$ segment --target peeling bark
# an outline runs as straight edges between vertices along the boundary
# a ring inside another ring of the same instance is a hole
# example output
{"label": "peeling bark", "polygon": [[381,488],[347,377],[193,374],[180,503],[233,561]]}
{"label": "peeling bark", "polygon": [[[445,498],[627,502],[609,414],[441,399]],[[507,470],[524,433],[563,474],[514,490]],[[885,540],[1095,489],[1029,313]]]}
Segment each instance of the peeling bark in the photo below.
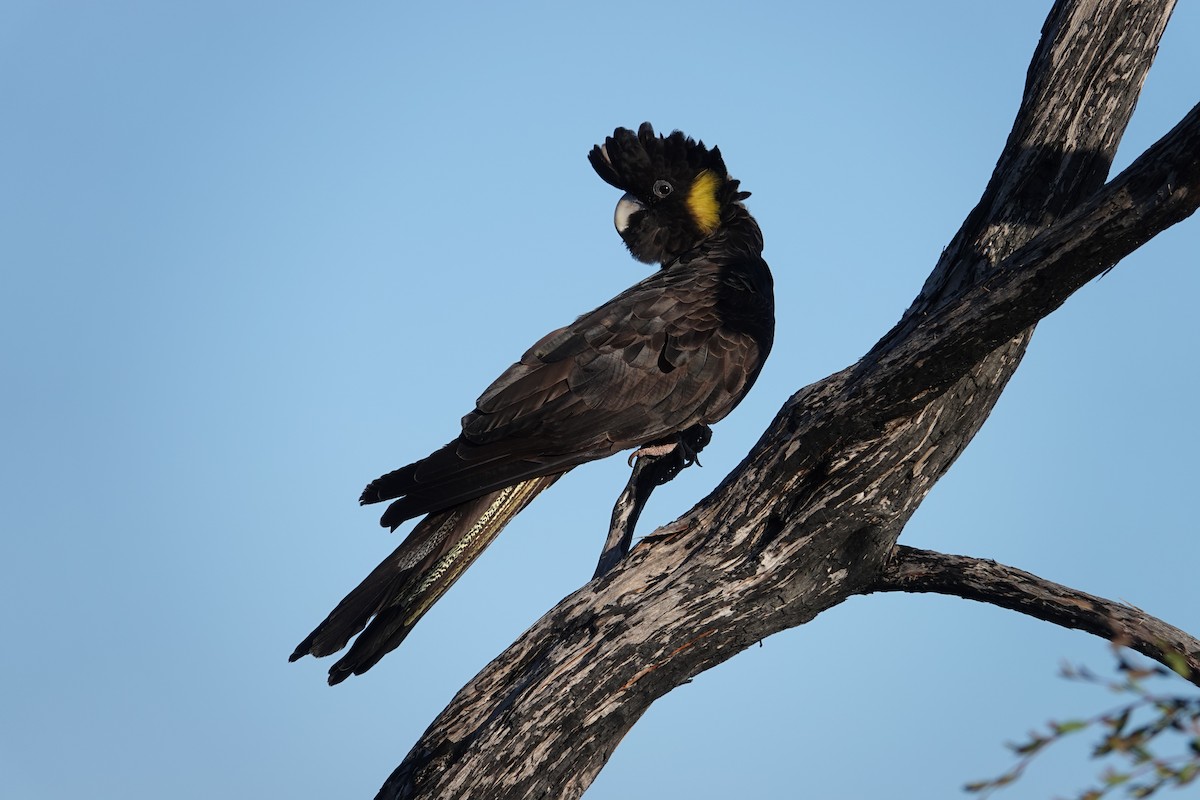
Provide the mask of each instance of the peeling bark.
{"label": "peeling bark", "polygon": [[562,601],[464,687],[422,737],[380,791],[381,798],[577,798],[584,792],[624,735],[656,698],[771,634],[804,623],[853,595],[886,589],[936,592],[934,576],[907,575],[902,586],[892,560],[898,538],[915,509],[980,428],[1019,363],[1036,322],[1059,306],[1071,293],[1163,229],[1192,213],[1200,199],[1200,112],[1195,111],[1112,183],[1104,182],[1174,4],[1171,0],[1062,0],[1052,8],[1031,64],[1022,106],[987,188],[899,323],[859,362],[797,392],[782,408],[745,460],[707,497],[679,519],[644,539],[624,560]]}

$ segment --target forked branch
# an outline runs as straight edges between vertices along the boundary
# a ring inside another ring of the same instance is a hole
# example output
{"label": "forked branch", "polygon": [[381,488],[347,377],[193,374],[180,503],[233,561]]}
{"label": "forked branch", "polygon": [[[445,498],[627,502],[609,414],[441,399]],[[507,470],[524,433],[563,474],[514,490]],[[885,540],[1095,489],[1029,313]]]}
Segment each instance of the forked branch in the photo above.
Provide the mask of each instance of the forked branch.
{"label": "forked branch", "polygon": [[[747,457],[713,493],[668,528],[552,609],[460,691],[386,783],[379,797],[572,798],[582,794],[623,736],[655,699],[770,634],[804,623],[855,594],[887,588],[881,581],[907,520],[983,423],[1019,362],[1034,323],[1056,309],[1073,291],[1197,206],[1198,111],[1194,112],[1118,178],[1105,185],[1106,176],[1173,6],[1174,0],[1059,0],[1051,11],[1031,65],[1021,109],[989,185],[899,324],[860,362],[794,394]],[[1088,623],[1097,628],[1120,610],[1099,605]]]}

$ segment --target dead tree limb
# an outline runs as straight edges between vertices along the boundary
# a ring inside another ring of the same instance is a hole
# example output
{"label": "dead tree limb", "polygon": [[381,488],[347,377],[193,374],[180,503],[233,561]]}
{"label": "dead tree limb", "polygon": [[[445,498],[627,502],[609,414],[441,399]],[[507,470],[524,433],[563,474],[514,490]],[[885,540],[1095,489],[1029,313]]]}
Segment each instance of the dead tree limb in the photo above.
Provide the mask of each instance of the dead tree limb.
{"label": "dead tree limb", "polygon": [[1184,678],[1200,687],[1200,640],[1137,608],[1093,595],[1043,579],[1030,573],[989,560],[934,552],[898,545],[876,582],[867,588],[867,593],[892,591],[934,593],[956,596],[1013,610],[1063,627],[1081,630],[1131,648],[1171,668],[1182,662],[1189,669]]}
{"label": "dead tree limb", "polygon": [[772,633],[805,623],[848,597],[877,586],[902,530],[916,508],[982,425],[1020,360],[1035,324],[1084,282],[1196,207],[1196,112],[1107,188],[1104,182],[1174,4],[1171,0],[1060,0],[1051,10],[1031,64],[1021,108],[989,184],[900,322],[860,362],[799,391],[785,404],[747,457],[717,489],[677,521],[647,538],[614,568],[563,600],[468,684],[433,723],[380,791],[382,798],[575,798],[583,793],[624,735],[656,698]]}

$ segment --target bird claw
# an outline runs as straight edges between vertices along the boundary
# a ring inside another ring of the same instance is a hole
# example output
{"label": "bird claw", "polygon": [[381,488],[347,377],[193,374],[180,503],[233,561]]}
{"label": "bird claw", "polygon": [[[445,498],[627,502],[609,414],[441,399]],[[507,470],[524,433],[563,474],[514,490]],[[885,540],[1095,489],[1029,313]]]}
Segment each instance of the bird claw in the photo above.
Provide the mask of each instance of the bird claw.
{"label": "bird claw", "polygon": [[656,483],[665,483],[681,470],[693,465],[702,466],[697,454],[711,441],[711,430],[708,426],[699,424],[678,433],[671,439],[647,445],[638,449],[631,454],[627,463],[631,468],[640,457],[651,457],[657,460],[670,455],[674,455],[671,466],[665,467],[666,472]]}
{"label": "bird claw", "polygon": [[[628,466],[632,467],[637,459],[643,457],[658,457],[668,455],[678,448],[683,446],[681,441],[676,441],[663,444],[649,445],[638,449],[630,455],[627,462]],[[688,458],[685,451],[684,459]]]}

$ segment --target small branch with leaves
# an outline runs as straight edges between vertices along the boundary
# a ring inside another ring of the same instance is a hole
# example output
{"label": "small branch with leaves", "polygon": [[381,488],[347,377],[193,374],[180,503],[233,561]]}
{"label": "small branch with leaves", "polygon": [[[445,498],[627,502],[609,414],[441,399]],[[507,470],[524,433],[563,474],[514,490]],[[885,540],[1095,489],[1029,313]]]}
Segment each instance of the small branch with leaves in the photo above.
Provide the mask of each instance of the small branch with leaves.
{"label": "small branch with leaves", "polygon": [[[989,797],[997,790],[1011,785],[1019,780],[1031,763],[1052,745],[1078,733],[1092,731],[1098,738],[1092,750],[1092,758],[1110,761],[1099,775],[1099,783],[1078,793],[1074,800],[1097,800],[1120,790],[1132,798],[1146,798],[1167,787],[1181,788],[1193,784],[1200,775],[1200,694],[1182,695],[1150,691],[1148,682],[1179,676],[1163,666],[1144,666],[1132,663],[1115,644],[1118,679],[1104,679],[1085,667],[1063,666],[1063,678],[1101,687],[1130,699],[1116,707],[1088,718],[1047,723],[1046,730],[1031,732],[1027,740],[1009,745],[1018,759],[1014,766],[998,777],[966,784],[966,791]],[[1170,753],[1163,754],[1164,742]]]}

